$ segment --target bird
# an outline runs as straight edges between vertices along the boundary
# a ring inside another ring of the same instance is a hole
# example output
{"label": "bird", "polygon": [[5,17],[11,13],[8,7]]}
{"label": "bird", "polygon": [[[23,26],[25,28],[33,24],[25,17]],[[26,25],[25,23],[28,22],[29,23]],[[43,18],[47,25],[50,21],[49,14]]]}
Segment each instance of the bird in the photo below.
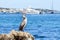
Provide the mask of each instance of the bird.
{"label": "bird", "polygon": [[26,26],[27,22],[27,18],[26,15],[23,15],[23,19],[19,27],[19,31],[23,31],[25,26]]}

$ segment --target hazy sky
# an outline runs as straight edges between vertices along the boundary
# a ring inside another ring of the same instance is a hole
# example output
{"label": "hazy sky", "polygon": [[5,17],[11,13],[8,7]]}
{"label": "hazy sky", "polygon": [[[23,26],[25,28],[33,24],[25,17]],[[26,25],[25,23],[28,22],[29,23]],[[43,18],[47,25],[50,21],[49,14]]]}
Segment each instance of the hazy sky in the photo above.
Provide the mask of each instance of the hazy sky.
{"label": "hazy sky", "polygon": [[[52,0],[0,0],[0,7],[4,7],[8,8],[6,7],[11,8],[28,8],[26,7],[30,6],[34,8],[39,8],[48,9],[52,9]],[[60,0],[53,0],[53,9],[58,10],[60,10],[60,6],[59,3],[60,5]]]}

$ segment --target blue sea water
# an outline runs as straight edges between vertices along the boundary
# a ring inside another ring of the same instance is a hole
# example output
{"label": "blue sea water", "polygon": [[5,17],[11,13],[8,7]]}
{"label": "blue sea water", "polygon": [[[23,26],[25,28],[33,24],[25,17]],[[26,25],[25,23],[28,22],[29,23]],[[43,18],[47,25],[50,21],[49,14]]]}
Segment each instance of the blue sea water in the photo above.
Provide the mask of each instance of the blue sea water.
{"label": "blue sea water", "polygon": [[[60,40],[60,14],[38,14],[40,15],[36,14],[27,14],[26,16],[28,20],[28,22],[24,30],[26,32],[28,32],[32,34],[35,38],[35,40]],[[0,34],[5,33],[5,34],[10,32],[12,29],[13,31],[13,29],[18,31],[20,24],[22,20],[22,14],[18,13],[14,14],[13,12],[13,14],[5,13],[0,13]]]}

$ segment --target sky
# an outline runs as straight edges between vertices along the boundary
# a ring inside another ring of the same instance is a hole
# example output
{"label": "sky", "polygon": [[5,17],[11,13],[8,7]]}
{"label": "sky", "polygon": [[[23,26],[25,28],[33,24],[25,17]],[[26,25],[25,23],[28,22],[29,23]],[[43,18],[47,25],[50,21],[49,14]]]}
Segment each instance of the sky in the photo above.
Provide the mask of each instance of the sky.
{"label": "sky", "polygon": [[60,5],[60,0],[5,0],[0,0],[0,7],[9,8],[25,8],[29,7],[36,8],[48,9],[52,9],[52,1],[53,1],[53,9],[56,10],[60,10],[60,6],[59,3]]}

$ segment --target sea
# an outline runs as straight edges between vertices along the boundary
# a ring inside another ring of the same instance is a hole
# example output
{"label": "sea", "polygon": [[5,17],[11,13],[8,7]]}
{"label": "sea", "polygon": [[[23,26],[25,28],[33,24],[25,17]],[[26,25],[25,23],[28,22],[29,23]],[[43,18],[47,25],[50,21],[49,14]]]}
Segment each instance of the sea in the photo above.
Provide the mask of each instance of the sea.
{"label": "sea", "polygon": [[[60,40],[60,14],[58,13],[54,14],[50,14],[46,13],[47,14],[26,14],[27,20],[27,24],[25,28],[24,27],[24,32],[28,32],[34,36],[35,40]],[[0,15],[0,34],[4,34],[2,33],[6,34],[10,33],[11,30],[16,30],[17,32],[22,21],[22,13],[16,12],[18,13],[5,13],[1,12]]]}

